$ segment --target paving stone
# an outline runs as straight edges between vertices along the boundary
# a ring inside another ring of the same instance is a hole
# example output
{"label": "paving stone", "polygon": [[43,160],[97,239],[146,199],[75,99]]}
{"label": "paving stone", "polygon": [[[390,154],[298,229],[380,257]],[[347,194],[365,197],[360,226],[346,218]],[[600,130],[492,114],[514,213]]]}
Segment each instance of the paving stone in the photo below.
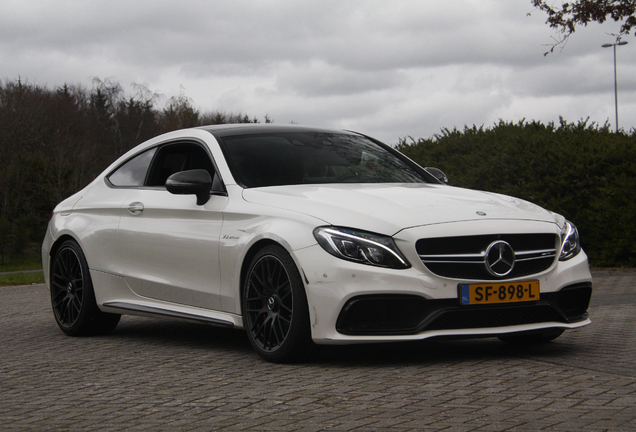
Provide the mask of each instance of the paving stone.
{"label": "paving stone", "polygon": [[435,341],[383,345],[326,347],[304,364],[280,365],[264,363],[253,352],[243,332],[181,322],[125,316],[114,333],[106,337],[70,338],[61,333],[53,320],[47,289],[41,285],[0,288],[0,401],[0,431],[160,431],[263,430],[406,431],[635,431],[636,426],[636,269],[593,269],[595,284],[590,313],[592,325],[565,333],[551,344],[531,347],[510,347],[493,338],[459,341]]}

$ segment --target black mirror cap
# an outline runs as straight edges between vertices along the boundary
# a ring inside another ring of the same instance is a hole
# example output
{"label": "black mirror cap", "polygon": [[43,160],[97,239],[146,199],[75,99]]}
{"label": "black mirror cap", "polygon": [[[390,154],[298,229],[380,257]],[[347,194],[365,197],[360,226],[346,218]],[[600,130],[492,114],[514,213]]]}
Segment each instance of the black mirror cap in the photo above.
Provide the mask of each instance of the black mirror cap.
{"label": "black mirror cap", "polygon": [[448,178],[445,173],[441,170],[437,168],[433,167],[426,167],[425,170],[426,171],[441,183],[446,184],[448,184]]}
{"label": "black mirror cap", "polygon": [[197,170],[182,171],[171,175],[166,181],[166,189],[173,194],[182,194],[186,195],[193,194],[197,196],[197,205],[204,205],[210,198],[210,190],[212,183],[212,179],[208,171],[203,169],[195,169]]}

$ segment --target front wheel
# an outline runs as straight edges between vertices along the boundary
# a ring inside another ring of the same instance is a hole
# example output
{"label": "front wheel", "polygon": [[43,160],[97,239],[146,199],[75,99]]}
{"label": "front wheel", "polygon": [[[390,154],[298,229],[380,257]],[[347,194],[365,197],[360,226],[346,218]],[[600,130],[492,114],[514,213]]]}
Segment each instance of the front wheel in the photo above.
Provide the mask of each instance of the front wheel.
{"label": "front wheel", "polygon": [[251,344],[257,353],[267,361],[281,363],[299,360],[303,358],[311,344],[308,306],[305,291],[300,274],[287,250],[277,245],[269,245],[260,250],[252,260],[245,279],[243,294],[243,302],[244,324]]}
{"label": "front wheel", "polygon": [[52,307],[57,324],[64,333],[71,336],[80,336],[94,334],[107,334],[114,330],[120,319],[120,315],[101,312],[97,306],[91,278],[85,257],[79,245],[75,241],[69,240],[63,243],[55,254],[52,262],[50,284]]}

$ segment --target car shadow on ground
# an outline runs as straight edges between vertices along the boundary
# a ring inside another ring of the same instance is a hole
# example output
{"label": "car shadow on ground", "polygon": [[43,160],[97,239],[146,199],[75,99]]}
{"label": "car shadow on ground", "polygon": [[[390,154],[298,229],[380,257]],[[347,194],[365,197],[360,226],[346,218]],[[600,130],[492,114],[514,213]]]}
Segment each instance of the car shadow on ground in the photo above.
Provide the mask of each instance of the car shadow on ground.
{"label": "car shadow on ground", "polygon": [[[567,331],[561,338],[546,344],[523,346],[507,345],[495,338],[486,338],[453,340],[435,339],[413,342],[395,342],[382,344],[330,345],[314,346],[301,364],[352,366],[371,366],[439,363],[452,363],[460,361],[478,361],[514,357],[544,357],[548,360],[560,357],[583,355],[586,347],[570,342]],[[130,340],[139,349],[145,345],[167,344],[183,349],[224,352],[230,355],[243,354],[256,357],[244,331],[179,321],[130,317],[124,317],[111,337]]]}
{"label": "car shadow on ground", "polygon": [[430,340],[415,342],[404,342],[384,344],[353,345],[343,346],[326,346],[320,347],[316,354],[310,361],[321,363],[341,363],[348,366],[359,365],[370,366],[418,364],[433,363],[437,364],[470,361],[476,361],[495,360],[500,358],[521,357],[529,357],[551,359],[558,357],[577,355],[585,352],[585,348],[567,343],[561,343],[557,340],[546,344],[519,346],[506,344],[495,338],[479,338],[481,339],[447,340]]}
{"label": "car shadow on ground", "polygon": [[120,323],[113,333],[113,337],[129,338],[141,343],[146,342],[156,343],[160,342],[182,347],[196,348],[227,347],[232,349],[251,350],[246,334],[240,330],[171,319],[160,319],[123,316]]}

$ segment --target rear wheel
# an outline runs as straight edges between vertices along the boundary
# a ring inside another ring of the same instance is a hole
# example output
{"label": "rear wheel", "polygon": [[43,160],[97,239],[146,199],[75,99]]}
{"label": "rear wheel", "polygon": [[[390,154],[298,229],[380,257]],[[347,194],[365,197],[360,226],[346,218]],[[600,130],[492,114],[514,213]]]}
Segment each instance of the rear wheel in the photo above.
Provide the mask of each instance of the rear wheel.
{"label": "rear wheel", "polygon": [[243,303],[244,323],[250,342],[257,353],[265,360],[280,363],[300,360],[306,353],[311,344],[307,299],[301,277],[291,257],[286,250],[277,245],[269,245],[260,250],[253,259],[245,279],[243,294]]}
{"label": "rear wheel", "polygon": [[75,241],[69,240],[62,244],[56,253],[52,261],[50,282],[52,307],[56,321],[61,330],[68,335],[77,336],[95,334],[106,334],[112,332],[119,322],[120,315],[105,313],[98,309],[88,267],[85,257],[79,245]]}
{"label": "rear wheel", "polygon": [[561,328],[552,328],[543,330],[513,333],[497,336],[500,340],[508,344],[517,345],[542,344],[547,343],[559,337],[565,330]]}

